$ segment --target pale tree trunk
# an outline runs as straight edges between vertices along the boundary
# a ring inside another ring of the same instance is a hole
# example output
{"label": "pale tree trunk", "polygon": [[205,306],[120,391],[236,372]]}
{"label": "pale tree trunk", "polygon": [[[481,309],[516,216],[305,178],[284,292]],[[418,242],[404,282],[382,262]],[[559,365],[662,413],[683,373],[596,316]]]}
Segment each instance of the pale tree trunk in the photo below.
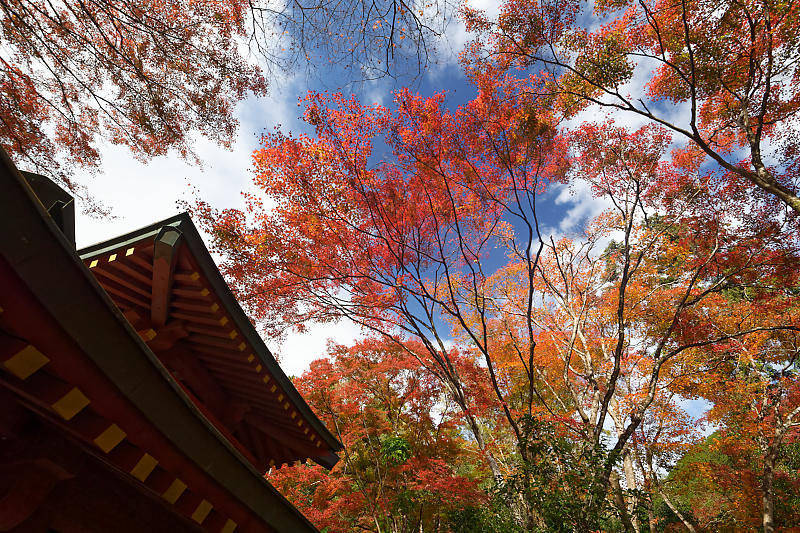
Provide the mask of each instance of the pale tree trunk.
{"label": "pale tree trunk", "polygon": [[[634,490],[639,488],[636,478],[634,468],[633,459],[630,447],[626,445],[623,451],[623,469],[627,490]],[[635,510],[637,502],[634,495],[624,495],[628,515],[631,517],[631,526],[636,533],[640,533],[641,527],[638,519],[635,514]],[[609,415],[614,423],[618,439],[624,431],[619,411],[619,404],[616,399],[612,399],[610,403]]]}
{"label": "pale tree trunk", "polygon": [[492,453],[486,445],[481,431],[475,418],[466,406],[460,405],[467,418],[469,427],[479,449],[485,456],[494,479],[499,484],[503,479],[502,473],[498,464]]}
{"label": "pale tree trunk", "polygon": [[657,524],[655,517],[653,513],[652,506],[648,506],[648,521],[649,529],[650,533],[655,533]]}
{"label": "pale tree trunk", "polygon": [[[638,488],[635,475],[633,461],[631,455],[630,448],[626,448],[623,458],[623,465],[627,488],[630,490]],[[641,527],[638,518],[635,513],[635,509],[637,504],[636,497],[631,494],[628,498],[628,512],[631,514],[633,527],[636,533],[640,533]]]}
{"label": "pale tree trunk", "polygon": [[635,529],[628,510],[628,503],[624,497],[620,483],[619,477],[616,472],[612,472],[609,479],[612,492],[613,500],[620,513],[620,517],[627,532],[634,531]]}
{"label": "pale tree trunk", "polygon": [[[466,416],[470,430],[480,451],[484,454],[494,479],[496,483],[500,484],[503,480],[502,472],[497,461],[492,453],[486,445],[482,433],[475,417],[469,410],[463,402],[457,401],[457,403]],[[546,523],[538,511],[530,506],[525,498],[521,496],[513,501],[507,502],[510,507],[518,525],[529,528],[529,529],[534,525],[542,529],[546,528]],[[459,401],[464,395],[454,394],[455,398]]]}
{"label": "pale tree trunk", "polygon": [[[780,400],[776,401],[769,397],[769,388],[764,393],[764,405],[770,404],[770,409],[759,413],[759,420],[763,421],[771,410],[775,418],[775,426],[771,436],[760,434],[758,440],[758,444],[764,460],[761,483],[762,501],[762,521],[764,533],[774,533],[775,529],[774,492],[774,481],[775,471],[783,439],[789,430],[798,425],[794,418],[800,415],[800,406],[795,407],[792,412],[785,414],[781,412]],[[778,391],[775,397],[780,398],[782,391]]]}
{"label": "pale tree trunk", "polygon": [[774,471],[776,459],[776,450],[771,447],[765,457],[765,461],[763,470],[761,487],[762,493],[762,504],[763,526],[764,533],[774,533],[775,529],[774,524]]}
{"label": "pale tree trunk", "polygon": [[686,519],[660,487],[658,489],[659,494],[661,495],[665,502],[672,511],[681,521],[688,531],[692,533],[696,533],[695,527]]}
{"label": "pale tree trunk", "polygon": [[[690,533],[696,533],[696,529],[690,521],[679,511],[670,498],[664,491],[654,467],[652,450],[648,447],[645,452],[645,459],[637,455],[637,462],[645,479],[649,495],[650,493],[651,503],[655,493],[659,494],[670,509],[678,518]],[[655,533],[657,526],[657,522],[653,513],[651,505],[648,511],[649,525],[650,532]]]}
{"label": "pale tree trunk", "polygon": [[[657,521],[653,512],[653,504],[652,506],[655,486],[655,481],[646,468],[640,454],[636,452],[635,459],[635,463],[642,475],[644,481],[643,488],[647,493],[650,501],[650,505],[648,505],[648,528],[650,533],[655,533],[657,528]],[[649,449],[645,452],[648,457],[652,454]]]}

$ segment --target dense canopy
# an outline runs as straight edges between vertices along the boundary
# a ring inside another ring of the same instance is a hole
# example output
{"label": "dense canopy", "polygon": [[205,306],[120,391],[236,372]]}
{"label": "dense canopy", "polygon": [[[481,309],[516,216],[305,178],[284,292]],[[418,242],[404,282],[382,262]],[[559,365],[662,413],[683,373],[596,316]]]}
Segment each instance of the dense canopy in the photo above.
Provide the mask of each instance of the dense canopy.
{"label": "dense canopy", "polygon": [[[346,320],[361,327],[364,338],[349,346],[335,344],[294,383],[345,447],[342,460],[330,473],[311,463],[271,470],[266,476],[323,531],[427,532],[536,531],[793,531],[800,527],[800,123],[800,2],[766,0],[639,0],[635,1],[503,0],[496,18],[466,4],[459,13],[472,38],[459,57],[469,97],[397,87],[382,106],[340,91],[308,93],[300,102],[305,123],[302,130],[270,129],[253,155],[254,182],[243,209],[224,209],[199,196],[192,209],[212,238],[230,286],[268,336]],[[425,64],[428,39],[442,33],[445,3],[286,4],[284,11],[240,2],[58,3],[16,0],[0,3],[3,30],[0,141],[24,160],[55,166],[62,151],[73,164],[95,164],[99,134],[134,148],[143,159],[175,148],[190,155],[192,131],[229,143],[235,130],[234,104],[250,92],[264,94],[266,75],[241,53],[241,44],[274,23],[307,61],[336,47],[368,76],[386,72],[396,56]],[[560,199],[575,190],[585,209],[566,214]],[[318,28],[329,18],[327,30],[306,41],[302,29]]]}

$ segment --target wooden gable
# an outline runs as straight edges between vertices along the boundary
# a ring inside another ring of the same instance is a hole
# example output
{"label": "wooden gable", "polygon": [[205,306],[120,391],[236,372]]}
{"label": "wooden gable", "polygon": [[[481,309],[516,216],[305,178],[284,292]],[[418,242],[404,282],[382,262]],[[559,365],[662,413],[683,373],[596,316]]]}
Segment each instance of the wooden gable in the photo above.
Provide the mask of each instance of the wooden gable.
{"label": "wooden gable", "polygon": [[334,454],[342,447],[313,413],[280,368],[224,282],[188,215],[182,214],[119,238],[79,251],[80,257],[131,324],[176,380],[196,401],[197,405],[229,440],[261,471],[277,465],[310,459],[330,469],[339,458]]}

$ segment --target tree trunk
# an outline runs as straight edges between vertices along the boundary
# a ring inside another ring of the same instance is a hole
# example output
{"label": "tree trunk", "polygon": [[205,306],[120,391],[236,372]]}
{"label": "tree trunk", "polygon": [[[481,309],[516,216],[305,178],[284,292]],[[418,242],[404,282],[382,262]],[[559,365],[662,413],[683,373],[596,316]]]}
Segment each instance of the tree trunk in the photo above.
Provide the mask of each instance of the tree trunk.
{"label": "tree trunk", "polygon": [[[628,490],[634,490],[638,488],[635,475],[633,462],[630,450],[630,448],[627,448],[623,457],[623,467],[625,475],[625,479]],[[632,525],[636,533],[640,533],[641,527],[637,515],[635,514],[637,502],[635,496],[632,494],[628,496],[628,511],[631,515]]]}
{"label": "tree trunk", "polygon": [[621,486],[619,481],[619,477],[616,472],[612,472],[610,478],[610,485],[611,485],[614,502],[619,511],[621,520],[622,520],[625,531],[629,533],[635,530],[628,511],[628,503],[624,498]]}
{"label": "tree trunk", "polygon": [[763,533],[774,533],[775,529],[774,524],[774,489],[773,485],[774,477],[774,471],[776,455],[772,449],[765,457],[761,488],[762,490]]}
{"label": "tree trunk", "polygon": [[665,502],[672,511],[681,521],[690,533],[696,533],[696,529],[694,527],[682,514],[672,502],[671,500],[664,492],[661,488],[657,488],[660,495],[661,495]]}
{"label": "tree trunk", "polygon": [[497,462],[492,453],[488,450],[477,422],[474,417],[465,406],[460,405],[467,418],[469,427],[478,447],[485,455],[491,471],[496,482],[499,484],[503,479],[502,473]]}

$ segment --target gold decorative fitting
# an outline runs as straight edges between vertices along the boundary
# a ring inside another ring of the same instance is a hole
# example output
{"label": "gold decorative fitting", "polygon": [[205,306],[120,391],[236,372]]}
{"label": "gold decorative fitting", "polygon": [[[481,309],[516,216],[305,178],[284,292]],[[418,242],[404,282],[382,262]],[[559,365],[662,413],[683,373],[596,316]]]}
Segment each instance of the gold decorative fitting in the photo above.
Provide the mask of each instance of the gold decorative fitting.
{"label": "gold decorative fitting", "polygon": [[13,374],[17,377],[24,380],[48,363],[49,359],[43,354],[33,345],[28,345],[4,362],[4,366]]}
{"label": "gold decorative fitting", "polygon": [[147,453],[145,453],[130,472],[132,476],[143,483],[156,467],[158,462],[155,458]]}
{"label": "gold decorative fitting", "polygon": [[176,478],[172,483],[162,495],[165,500],[171,504],[174,504],[183,493],[188,486],[180,479]]}
{"label": "gold decorative fitting", "polygon": [[70,420],[89,404],[90,401],[76,386],[54,403],[53,402],[52,407],[64,420]]}
{"label": "gold decorative fitting", "polygon": [[206,500],[203,499],[193,513],[191,517],[197,524],[202,524],[210,512],[213,508],[212,504]]}
{"label": "gold decorative fitting", "polygon": [[126,437],[126,433],[118,426],[112,423],[110,426],[94,439],[95,444],[105,453],[109,452],[114,448]]}

